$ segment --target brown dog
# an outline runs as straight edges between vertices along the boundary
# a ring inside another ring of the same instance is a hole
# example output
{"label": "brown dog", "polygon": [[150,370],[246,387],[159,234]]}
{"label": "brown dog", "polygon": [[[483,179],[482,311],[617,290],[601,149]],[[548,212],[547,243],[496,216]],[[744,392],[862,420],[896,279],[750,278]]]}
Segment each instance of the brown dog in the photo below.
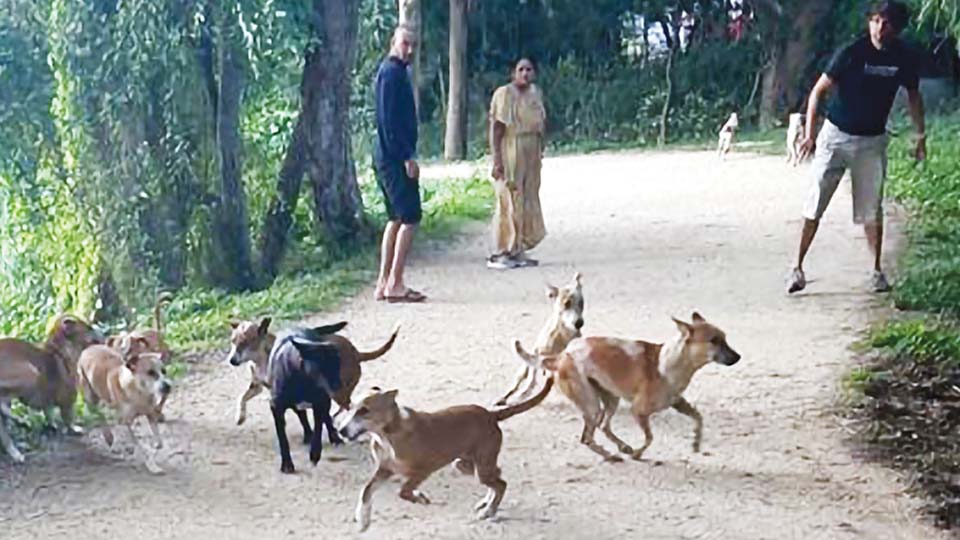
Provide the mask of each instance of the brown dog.
{"label": "brown dog", "polygon": [[55,321],[44,344],[39,346],[14,338],[0,339],[0,442],[14,461],[23,462],[24,458],[14,444],[5,427],[3,410],[7,410],[9,401],[16,397],[29,406],[46,411],[48,423],[51,419],[51,411],[54,406],[58,407],[66,430],[74,433],[78,431],[73,424],[73,408],[77,393],[75,374],[77,360],[85,347],[103,342],[103,337],[86,322],[72,315],[61,315]]}
{"label": "brown dog", "polygon": [[[156,353],[160,354],[161,361],[165,366],[172,360],[172,352],[165,342],[163,335],[162,308],[172,300],[172,296],[169,292],[160,294],[154,307],[154,324],[153,328],[126,331],[107,338],[106,344],[119,352],[124,353],[123,348],[126,347],[126,354],[138,354],[142,352]],[[164,395],[157,407],[158,421],[163,422],[164,418],[162,410],[169,395]]]}
{"label": "brown dog", "polygon": [[[608,452],[594,440],[595,430],[602,425],[602,432],[618,446],[619,451],[639,460],[652,441],[650,418],[654,413],[671,407],[695,421],[693,451],[699,452],[702,433],[702,418],[697,409],[682,397],[694,374],[708,363],[714,362],[728,366],[736,364],[742,357],[727,344],[724,332],[704,320],[697,312],[692,315],[692,324],[673,319],[680,332],[674,340],[666,344],[601,337],[591,337],[574,340],[560,355],[540,356],[544,369],[555,372],[558,387],[583,412],[584,426],[581,442],[608,461],[622,461],[619,457]],[[646,441],[640,449],[634,450],[612,432],[611,423],[621,398],[630,402],[632,414],[644,432]],[[536,359],[515,342],[517,352],[529,361]]]}
{"label": "brown dog", "polygon": [[[135,434],[131,426],[138,417],[145,415],[155,439],[155,448],[163,447],[157,423],[158,417],[157,404],[170,393],[171,385],[163,373],[163,364],[159,353],[132,351],[131,340],[126,339],[121,353],[106,345],[94,345],[84,350],[79,359],[77,367],[78,380],[85,402],[93,407],[105,404],[118,412],[120,424],[124,426],[136,449],[144,451],[146,467],[154,474],[162,472]],[[106,442],[113,449],[114,438],[109,426],[102,431]]]}
{"label": "brown dog", "polygon": [[[577,271],[569,284],[561,288],[548,285],[546,289],[546,297],[553,301],[552,311],[536,340],[534,350],[534,355],[543,355],[560,354],[571,340],[580,337],[584,321],[583,317],[584,301],[582,286],[582,275]],[[537,384],[537,374],[542,370],[537,363],[524,362],[524,366],[519,370],[509,391],[496,401],[494,405],[505,406],[511,397],[526,398]]]}
{"label": "brown dog", "polygon": [[530,400],[494,411],[474,405],[452,407],[432,413],[425,413],[399,406],[396,402],[397,390],[382,392],[376,390],[360,402],[340,432],[352,440],[366,432],[372,433],[371,449],[376,465],[374,475],[361,491],[355,517],[362,532],[369,527],[373,492],[396,473],[404,478],[399,495],[403,499],[414,503],[429,504],[429,499],[416,488],[435,471],[458,459],[457,469],[466,474],[476,474],[480,482],[488,488],[488,495],[475,506],[481,520],[495,515],[507,487],[497,463],[502,441],[502,433],[498,423],[532,408],[544,400],[552,386],[553,380],[548,378],[544,388]]}
{"label": "brown dog", "polygon": [[[236,421],[239,426],[246,420],[246,403],[265,389],[269,389],[271,384],[268,368],[268,359],[276,341],[276,335],[268,330],[272,318],[266,317],[258,323],[252,321],[232,322],[231,349],[228,355],[230,365],[239,366],[247,362],[250,370],[250,383],[246,391],[238,398]],[[347,339],[334,333],[345,327],[346,323],[324,327],[323,340],[337,347],[341,363],[340,380],[342,386],[331,396],[341,409],[350,409],[352,392],[360,380],[361,372],[361,363],[376,359],[387,353],[392,347],[399,333],[399,325],[395,328],[389,339],[377,350],[370,352],[361,352]],[[298,414],[305,429],[304,440],[309,442],[309,425],[304,423],[307,416]]]}

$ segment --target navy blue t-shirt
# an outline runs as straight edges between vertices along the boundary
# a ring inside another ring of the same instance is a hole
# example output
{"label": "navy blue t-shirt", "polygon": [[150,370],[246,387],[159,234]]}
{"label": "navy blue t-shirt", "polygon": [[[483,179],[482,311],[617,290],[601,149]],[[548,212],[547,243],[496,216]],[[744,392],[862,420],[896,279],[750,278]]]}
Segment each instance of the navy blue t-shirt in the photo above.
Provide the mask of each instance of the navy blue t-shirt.
{"label": "navy blue t-shirt", "polygon": [[918,72],[919,59],[898,39],[880,51],[875,48],[869,37],[864,37],[838,51],[831,60],[825,73],[835,84],[835,91],[827,107],[827,118],[845,133],[861,136],[884,135],[889,114],[898,90],[902,86],[908,89],[916,89],[919,83]]}
{"label": "navy blue t-shirt", "polygon": [[377,138],[375,150],[375,157],[378,162],[393,161],[404,161],[414,158],[418,136],[416,109],[412,85],[407,68],[407,64],[398,58],[390,56],[382,62],[377,72],[375,89],[376,105]]}

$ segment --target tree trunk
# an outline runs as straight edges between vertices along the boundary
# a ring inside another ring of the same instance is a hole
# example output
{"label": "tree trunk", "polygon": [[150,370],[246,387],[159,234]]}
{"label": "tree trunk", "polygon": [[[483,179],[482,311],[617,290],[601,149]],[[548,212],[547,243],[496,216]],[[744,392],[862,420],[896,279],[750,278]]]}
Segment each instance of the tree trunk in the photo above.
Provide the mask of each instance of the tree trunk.
{"label": "tree trunk", "polygon": [[449,160],[460,160],[466,158],[466,138],[468,114],[467,107],[467,37],[468,33],[467,14],[467,0],[450,0],[449,63],[449,99],[447,111],[446,122],[444,157]]}
{"label": "tree trunk", "polygon": [[658,146],[665,146],[669,134],[668,129],[670,109],[673,97],[674,89],[673,64],[676,53],[675,48],[671,47],[668,56],[666,66],[666,86],[667,92],[661,115],[660,127],[660,131],[658,139]]}
{"label": "tree trunk", "polygon": [[422,41],[422,15],[421,0],[397,0],[398,4],[398,23],[412,31],[416,39],[416,44],[413,55],[411,80],[413,85],[415,103],[418,111],[420,102],[419,95],[419,91],[422,75],[421,63]]}
{"label": "tree trunk", "polygon": [[368,232],[363,212],[362,202],[352,155],[349,117],[352,74],[355,58],[358,21],[358,9],[356,0],[314,0],[314,37],[317,43],[307,54],[304,77],[303,100],[304,131],[307,157],[307,172],[312,184],[315,220],[325,233],[326,240],[339,249],[348,248]]}
{"label": "tree trunk", "polygon": [[769,128],[776,125],[784,114],[784,107],[791,109],[801,106],[810,85],[802,83],[807,77],[813,58],[817,27],[824,16],[828,14],[832,3],[828,0],[807,0],[787,9],[773,4],[766,16],[771,18],[769,38],[764,40],[772,45],[768,52],[769,60],[763,73],[759,120],[762,128]]}
{"label": "tree trunk", "polygon": [[232,290],[246,290],[254,286],[251,257],[251,251],[246,202],[242,179],[240,120],[241,98],[245,82],[244,78],[243,51],[237,42],[239,29],[232,28],[235,22],[228,14],[220,14],[224,19],[221,26],[219,54],[220,73],[216,125],[216,138],[219,151],[219,166],[221,177],[220,203],[216,213],[215,232],[222,262],[217,267],[221,284]]}
{"label": "tree trunk", "polygon": [[286,151],[277,182],[277,192],[271,200],[259,242],[260,262],[260,277],[264,284],[274,281],[287,247],[288,237],[306,168],[306,142],[303,115],[301,111]]}

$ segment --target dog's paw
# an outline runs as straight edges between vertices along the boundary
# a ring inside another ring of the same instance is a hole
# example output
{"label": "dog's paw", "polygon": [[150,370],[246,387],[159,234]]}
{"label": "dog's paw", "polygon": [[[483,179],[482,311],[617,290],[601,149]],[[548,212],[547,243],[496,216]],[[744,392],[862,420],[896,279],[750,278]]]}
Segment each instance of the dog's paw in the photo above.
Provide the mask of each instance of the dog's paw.
{"label": "dog's paw", "polygon": [[620,452],[629,455],[634,453],[635,450],[630,446],[625,444],[618,446],[619,453]]}
{"label": "dog's paw", "polygon": [[359,532],[365,532],[369,527],[371,519],[370,518],[370,508],[365,506],[361,506],[357,508],[355,516],[355,520],[357,523]]}
{"label": "dog's paw", "polygon": [[246,415],[241,413],[236,416],[236,425],[241,425],[245,422],[246,416]]}
{"label": "dog's paw", "polygon": [[294,464],[290,461],[282,462],[280,470],[282,474],[295,474],[295,469]]}
{"label": "dog's paw", "polygon": [[630,455],[633,460],[637,461],[641,461],[643,458],[644,449],[640,449],[635,451]]}
{"label": "dog's paw", "polygon": [[624,461],[622,457],[615,455],[610,455],[606,457],[605,457],[603,461],[607,463],[621,463]]}
{"label": "dog's paw", "polygon": [[309,457],[310,461],[313,466],[317,466],[321,459],[321,452],[315,452],[311,451]]}
{"label": "dog's paw", "polygon": [[496,514],[496,510],[492,508],[492,506],[488,504],[485,504],[482,510],[477,513],[478,520],[486,520],[494,518]]}

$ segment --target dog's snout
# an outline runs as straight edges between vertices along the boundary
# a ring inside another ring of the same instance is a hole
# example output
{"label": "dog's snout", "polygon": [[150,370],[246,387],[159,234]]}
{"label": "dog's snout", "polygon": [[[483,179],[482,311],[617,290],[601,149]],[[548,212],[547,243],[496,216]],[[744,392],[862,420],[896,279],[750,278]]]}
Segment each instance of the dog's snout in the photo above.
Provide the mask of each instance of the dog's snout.
{"label": "dog's snout", "polygon": [[584,320],[582,319],[577,319],[575,322],[575,328],[579,330],[580,328],[581,330],[584,325]]}
{"label": "dog's snout", "polygon": [[160,390],[161,394],[165,395],[170,393],[172,390],[172,385],[167,381],[162,381],[160,384]]}
{"label": "dog's snout", "polygon": [[741,359],[741,355],[733,349],[729,349],[727,353],[727,360],[726,365],[731,366],[737,363]]}
{"label": "dog's snout", "polygon": [[228,358],[229,363],[234,366],[238,366],[240,365],[240,361],[238,356],[237,355],[233,355]]}

